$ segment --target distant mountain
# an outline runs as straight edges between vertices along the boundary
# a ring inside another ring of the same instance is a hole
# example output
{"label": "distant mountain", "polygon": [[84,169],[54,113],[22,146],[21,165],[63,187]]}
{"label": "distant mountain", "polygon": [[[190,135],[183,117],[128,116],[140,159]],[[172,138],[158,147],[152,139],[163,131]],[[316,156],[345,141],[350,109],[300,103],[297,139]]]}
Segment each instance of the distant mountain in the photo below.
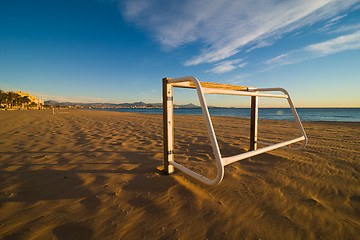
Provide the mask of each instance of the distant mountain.
{"label": "distant mountain", "polygon": [[184,105],[175,105],[177,104],[173,105],[180,108],[200,108],[200,106],[197,106],[191,103]]}
{"label": "distant mountain", "polygon": [[[142,102],[126,103],[122,103],[118,104],[114,103],[85,103],[65,102],[59,102],[51,100],[49,100],[44,102],[44,105],[53,106],[77,106],[87,108],[91,107],[92,108],[162,108],[162,103],[146,103]],[[199,106],[197,106],[191,103],[184,105],[174,105],[175,107],[182,108],[199,108]]]}
{"label": "distant mountain", "polygon": [[60,105],[60,103],[52,100],[47,100],[49,101],[44,101],[44,105],[54,106],[59,105]]}

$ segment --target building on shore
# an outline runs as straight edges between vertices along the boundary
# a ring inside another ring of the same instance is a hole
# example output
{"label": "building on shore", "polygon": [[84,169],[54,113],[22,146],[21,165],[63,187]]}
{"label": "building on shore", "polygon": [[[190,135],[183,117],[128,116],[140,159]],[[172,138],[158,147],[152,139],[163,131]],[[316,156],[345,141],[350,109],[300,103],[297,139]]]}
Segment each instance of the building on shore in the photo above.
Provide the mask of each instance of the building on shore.
{"label": "building on shore", "polygon": [[31,102],[33,102],[37,104],[37,108],[42,108],[44,104],[44,101],[39,99],[34,95],[28,94],[30,93],[25,93],[21,91],[16,91],[15,93],[21,96],[22,97],[27,97],[29,98]]}

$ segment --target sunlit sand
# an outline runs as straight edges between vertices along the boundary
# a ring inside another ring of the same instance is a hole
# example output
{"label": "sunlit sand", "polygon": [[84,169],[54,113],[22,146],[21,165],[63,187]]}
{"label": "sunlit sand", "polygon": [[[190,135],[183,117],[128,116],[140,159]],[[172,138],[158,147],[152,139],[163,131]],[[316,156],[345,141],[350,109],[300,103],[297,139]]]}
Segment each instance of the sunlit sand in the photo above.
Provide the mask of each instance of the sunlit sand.
{"label": "sunlit sand", "polygon": [[[305,149],[298,151],[282,148],[226,166],[224,180],[217,186],[207,186],[178,171],[168,177],[160,171],[163,162],[162,133],[162,115],[156,115],[98,111],[74,110],[67,114],[52,114],[51,110],[33,111],[0,111],[0,238],[5,239],[356,239],[360,234],[360,162],[360,123],[328,122],[305,122],[304,126],[310,142]],[[216,174],[212,153],[202,116],[175,115],[175,159],[185,166],[210,178]],[[213,122],[223,156],[229,156],[247,151],[249,142],[249,119],[234,117],[213,117]],[[259,120],[259,139],[274,142],[286,140],[298,134],[292,122],[268,120]]]}

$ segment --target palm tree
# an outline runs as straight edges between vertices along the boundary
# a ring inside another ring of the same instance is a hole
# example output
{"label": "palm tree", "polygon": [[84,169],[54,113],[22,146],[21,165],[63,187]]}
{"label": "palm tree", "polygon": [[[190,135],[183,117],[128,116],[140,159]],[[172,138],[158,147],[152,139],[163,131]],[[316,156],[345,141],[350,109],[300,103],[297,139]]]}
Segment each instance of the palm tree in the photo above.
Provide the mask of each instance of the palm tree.
{"label": "palm tree", "polygon": [[26,108],[28,108],[28,106],[31,101],[28,96],[23,96],[21,100],[25,107]]}
{"label": "palm tree", "polygon": [[7,93],[7,102],[10,108],[12,108],[14,104],[15,100],[15,92],[10,91],[8,92]]}
{"label": "palm tree", "polygon": [[37,104],[34,102],[32,102],[28,105],[33,108],[37,107]]}
{"label": "palm tree", "polygon": [[0,88],[0,104],[2,108],[2,103],[5,102],[6,98],[6,93],[2,90]]}
{"label": "palm tree", "polygon": [[22,103],[22,99],[21,95],[20,95],[16,93],[15,94],[15,104],[18,108],[20,106],[21,108]]}
{"label": "palm tree", "polygon": [[17,106],[21,108],[24,107],[24,102],[25,104],[23,97],[22,96],[18,96],[16,99]]}
{"label": "palm tree", "polygon": [[14,106],[18,106],[19,104],[19,100],[21,97],[20,95],[12,91],[9,91],[7,94],[8,105],[9,103],[10,105],[10,107],[13,108]]}

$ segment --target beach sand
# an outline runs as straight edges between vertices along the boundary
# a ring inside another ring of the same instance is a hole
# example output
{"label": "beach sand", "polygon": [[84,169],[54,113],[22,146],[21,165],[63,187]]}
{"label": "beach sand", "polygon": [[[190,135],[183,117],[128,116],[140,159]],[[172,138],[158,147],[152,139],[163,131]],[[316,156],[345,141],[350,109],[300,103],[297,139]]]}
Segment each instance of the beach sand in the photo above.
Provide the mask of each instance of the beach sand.
{"label": "beach sand", "polygon": [[[278,149],[226,166],[224,180],[217,186],[207,186],[178,171],[171,175],[165,175],[159,170],[163,163],[162,130],[162,116],[101,111],[75,110],[68,114],[64,110],[52,115],[50,110],[36,111],[0,111],[0,239],[360,239],[360,123],[328,122],[305,122],[304,126],[309,138],[308,146],[302,150]],[[202,116],[187,116],[175,115],[175,160],[208,177],[214,177],[216,173],[212,152]],[[249,146],[249,119],[229,117],[213,117],[214,125],[223,156],[230,156],[247,151]],[[276,142],[300,136],[293,122],[260,120],[259,140]]]}

